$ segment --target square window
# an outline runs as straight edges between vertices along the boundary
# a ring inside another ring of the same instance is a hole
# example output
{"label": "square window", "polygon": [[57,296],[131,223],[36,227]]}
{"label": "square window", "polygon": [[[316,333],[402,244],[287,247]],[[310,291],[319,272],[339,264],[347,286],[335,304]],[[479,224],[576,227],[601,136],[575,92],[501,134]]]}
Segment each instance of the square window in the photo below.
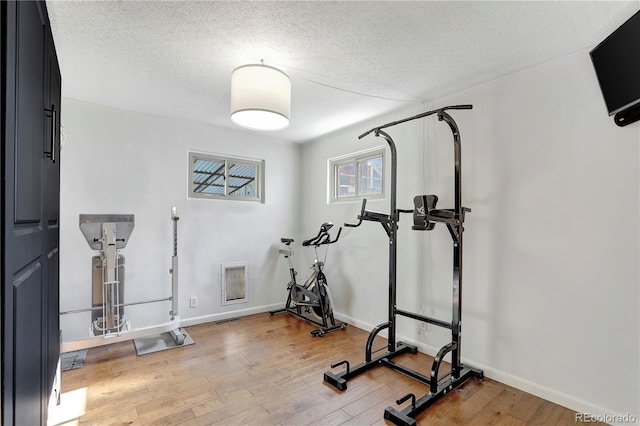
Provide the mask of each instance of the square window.
{"label": "square window", "polygon": [[189,197],[200,198],[232,199],[238,200],[259,201],[263,202],[264,192],[263,178],[264,170],[264,161],[256,160],[245,160],[202,154],[190,153],[189,157],[190,165],[190,181]]}
{"label": "square window", "polygon": [[329,194],[330,192],[329,202],[353,200],[365,198],[382,198],[384,194],[384,148],[376,148],[376,149],[353,154],[346,156],[329,160]]}

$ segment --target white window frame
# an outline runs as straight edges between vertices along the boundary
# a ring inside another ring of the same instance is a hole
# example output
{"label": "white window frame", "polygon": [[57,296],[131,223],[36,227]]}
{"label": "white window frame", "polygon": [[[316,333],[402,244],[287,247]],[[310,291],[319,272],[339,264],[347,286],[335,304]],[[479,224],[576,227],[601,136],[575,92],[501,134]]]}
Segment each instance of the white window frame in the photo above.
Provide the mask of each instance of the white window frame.
{"label": "white window frame", "polygon": [[[213,199],[219,199],[243,201],[251,201],[264,203],[264,194],[265,190],[264,179],[265,160],[251,159],[222,155],[202,153],[190,150],[189,155],[188,198]],[[196,159],[208,161],[220,162],[224,163],[224,187],[223,194],[215,194],[196,192],[194,190],[194,163]],[[256,167],[255,186],[255,196],[251,197],[245,196],[236,196],[227,194],[229,178],[228,173],[229,164],[238,164]]]}
{"label": "white window frame", "polygon": [[[334,158],[328,160],[328,204],[356,201],[362,200],[363,198],[372,199],[383,199],[385,196],[386,174],[386,148],[382,146],[349,154],[347,155]],[[375,157],[381,157],[382,169],[382,178],[381,192],[377,194],[360,194],[358,186],[359,182],[358,171],[358,164],[363,161]],[[356,174],[355,179],[355,195],[338,197],[339,192],[338,169],[341,166],[350,163],[355,163]]]}

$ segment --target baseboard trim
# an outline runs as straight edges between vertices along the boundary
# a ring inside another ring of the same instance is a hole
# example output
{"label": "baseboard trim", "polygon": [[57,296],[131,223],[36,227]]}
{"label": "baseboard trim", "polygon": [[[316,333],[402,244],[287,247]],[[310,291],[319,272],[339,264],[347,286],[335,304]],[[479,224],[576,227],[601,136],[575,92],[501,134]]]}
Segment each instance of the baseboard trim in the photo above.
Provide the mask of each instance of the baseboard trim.
{"label": "baseboard trim", "polygon": [[[622,419],[634,417],[636,423],[638,420],[638,414],[630,413],[619,413],[590,402],[576,398],[558,391],[513,375],[508,373],[485,365],[479,364],[469,359],[463,357],[462,362],[472,367],[483,370],[485,377],[486,377],[544,399],[580,413],[588,413],[594,416],[600,416],[605,419],[605,423],[618,424],[622,424],[619,422],[611,421],[611,419]],[[420,352],[424,353],[431,356],[435,356],[440,348],[436,348],[398,334],[397,340],[416,346]],[[372,331],[374,326],[367,323],[336,312],[333,312],[336,318],[368,332]],[[379,334],[386,338],[386,329]]]}
{"label": "baseboard trim", "polygon": [[189,318],[181,318],[180,326],[190,326],[212,322],[233,318],[238,317],[251,315],[266,312],[273,310],[280,309],[284,306],[282,303],[262,306],[219,313]]}
{"label": "baseboard trim", "polygon": [[[579,399],[555,390],[482,364],[478,364],[472,360],[463,357],[462,361],[472,367],[481,369],[486,377],[565,407],[580,413],[588,413],[594,416],[601,416],[606,419],[615,419],[629,417],[631,413],[619,413],[590,402]],[[282,308],[282,304],[269,305],[190,318],[181,318],[181,326],[189,326],[266,312]],[[333,312],[336,319],[347,323],[351,326],[370,332],[375,327],[370,324],[337,312]],[[419,351],[434,357],[440,349],[398,334],[398,340],[417,346]],[[380,333],[380,337],[387,337],[385,329]],[[608,423],[616,423],[609,421]]]}

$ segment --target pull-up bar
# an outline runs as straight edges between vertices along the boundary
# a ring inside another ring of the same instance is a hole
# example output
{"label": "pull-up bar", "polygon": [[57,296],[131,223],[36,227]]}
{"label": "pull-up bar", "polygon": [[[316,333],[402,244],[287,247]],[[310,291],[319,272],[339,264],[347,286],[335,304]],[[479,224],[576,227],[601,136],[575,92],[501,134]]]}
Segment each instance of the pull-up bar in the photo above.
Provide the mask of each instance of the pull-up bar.
{"label": "pull-up bar", "polygon": [[403,123],[417,119],[426,117],[435,114],[439,114],[447,110],[451,110],[472,109],[472,105],[468,104],[469,105],[462,105],[448,106],[434,110],[421,113],[417,115],[411,117],[396,121],[385,124],[374,128],[364,133],[357,138],[361,139],[371,133],[376,131],[376,134],[382,129],[390,127]]}

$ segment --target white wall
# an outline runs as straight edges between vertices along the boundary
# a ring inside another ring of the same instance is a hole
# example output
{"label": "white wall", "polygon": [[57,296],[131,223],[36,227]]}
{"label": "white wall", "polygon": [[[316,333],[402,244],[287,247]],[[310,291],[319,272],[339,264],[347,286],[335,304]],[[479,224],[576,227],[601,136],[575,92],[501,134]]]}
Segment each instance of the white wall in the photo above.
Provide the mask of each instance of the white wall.
{"label": "white wall", "polygon": [[[360,203],[327,204],[327,159],[385,143],[372,135],[358,142],[357,136],[371,127],[433,108],[458,103],[473,103],[473,111],[452,111],[461,131],[464,181],[464,205],[473,209],[466,220],[464,277],[463,358],[494,378],[579,411],[632,414],[640,419],[640,306],[639,281],[640,124],[617,128],[607,115],[586,51],[504,77],[422,107],[415,107],[306,144],[302,147],[249,132],[235,132],[64,100],[62,118],[67,139],[62,152],[61,227],[61,311],[88,307],[91,252],[78,228],[78,213],[134,213],[137,225],[124,253],[127,259],[126,298],[131,301],[169,295],[171,243],[170,205],[179,210],[180,312],[185,324],[265,310],[283,303],[287,271],[277,253],[279,237],[307,238],[315,235],[320,224],[329,220],[337,224],[355,221]],[[366,223],[358,229],[345,229],[340,242],[330,248],[326,269],[337,312],[353,324],[368,328],[387,320],[387,238],[379,224]],[[450,317],[451,239],[442,225],[428,234],[411,231],[411,215],[402,215],[399,234],[398,307],[445,319]],[[452,142],[449,128],[432,117],[388,129],[399,148],[398,208],[411,208],[414,194],[437,193],[442,207],[452,207]],[[266,160],[266,204],[187,199],[187,170],[189,149]],[[250,268],[249,304],[222,307],[220,301],[220,262],[249,261]],[[418,334],[414,323],[401,318],[398,332],[431,353],[445,343],[447,334],[430,326],[427,335]],[[127,309],[134,326],[150,325],[167,319],[167,303]],[[62,317],[64,341],[85,337],[89,322],[87,314]],[[312,258],[310,250],[296,250],[296,263],[304,266]],[[388,211],[388,199],[369,202],[370,210]],[[188,296],[199,297],[199,308],[188,308]]]}
{"label": "white wall", "polygon": [[[327,205],[327,159],[384,143],[383,139],[370,136],[359,142],[356,136],[374,126],[446,105],[473,103],[472,111],[452,111],[462,136],[463,204],[473,210],[465,221],[464,262],[463,359],[485,370],[485,375],[579,411],[640,415],[640,308],[639,277],[640,122],[620,129],[608,115],[586,50],[485,84],[423,106],[378,119],[349,130],[318,139],[303,147],[303,229],[312,229],[320,220],[355,221],[360,203]],[[380,225],[366,221],[360,228],[345,231],[328,262],[327,275],[340,316],[367,329],[387,321],[387,238]],[[411,232],[411,215],[402,215],[399,234],[398,307],[445,319],[450,319],[451,239],[442,224],[430,233]],[[438,194],[441,208],[453,208],[453,168],[452,135],[447,125],[432,117],[387,129],[397,143],[399,160],[398,208],[411,208],[414,194]],[[447,333],[430,326],[427,335],[417,333],[414,321],[399,319],[399,333],[431,354],[446,342]],[[388,212],[389,199],[370,202],[371,209]]]}
{"label": "white wall", "polygon": [[[179,289],[179,310],[183,325],[261,311],[283,304],[286,296],[287,269],[277,252],[280,237],[287,236],[297,238],[299,233],[299,146],[244,131],[233,132],[198,124],[182,122],[93,105],[65,99],[63,103],[62,120],[66,137],[62,152],[61,203],[61,311],[90,307],[91,256],[98,254],[90,249],[78,227],[78,215],[82,213],[114,213],[135,214],[135,228],[127,246],[122,252],[126,257],[125,300],[131,302],[170,296],[170,262],[172,254],[172,235],[171,206],[177,206],[180,219],[178,223]],[[188,199],[188,150],[265,160],[266,203],[237,201]],[[220,264],[232,262],[249,262],[248,304],[221,306]],[[129,307],[125,311],[136,329],[168,321],[169,302]],[[87,337],[90,321],[89,313],[62,316],[63,341],[71,341]],[[189,296],[198,296],[198,308],[189,308]]]}

